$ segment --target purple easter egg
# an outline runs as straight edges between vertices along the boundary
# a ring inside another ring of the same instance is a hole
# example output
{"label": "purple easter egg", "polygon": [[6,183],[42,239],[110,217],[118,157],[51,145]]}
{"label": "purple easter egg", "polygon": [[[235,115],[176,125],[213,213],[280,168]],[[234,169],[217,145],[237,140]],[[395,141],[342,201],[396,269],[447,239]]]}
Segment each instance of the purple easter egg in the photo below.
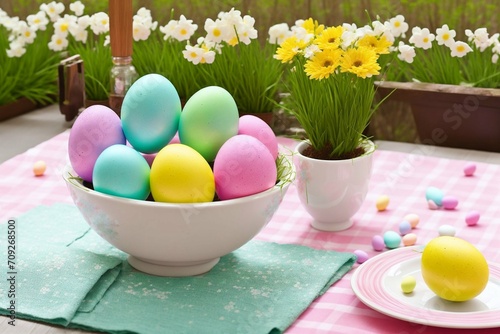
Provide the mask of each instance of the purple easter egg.
{"label": "purple easter egg", "polygon": [[369,257],[367,253],[361,250],[355,250],[354,253],[355,254],[357,258],[356,262],[360,264],[365,262]]}
{"label": "purple easter egg", "polygon": [[385,245],[383,237],[379,235],[375,235],[372,239],[372,246],[375,251],[381,251],[384,249]]}

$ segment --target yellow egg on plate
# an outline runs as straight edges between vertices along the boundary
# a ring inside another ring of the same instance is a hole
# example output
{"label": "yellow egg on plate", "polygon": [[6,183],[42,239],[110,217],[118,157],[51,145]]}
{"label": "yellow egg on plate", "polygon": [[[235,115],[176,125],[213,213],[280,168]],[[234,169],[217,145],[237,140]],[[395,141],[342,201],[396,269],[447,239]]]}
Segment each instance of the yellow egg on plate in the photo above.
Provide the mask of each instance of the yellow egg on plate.
{"label": "yellow egg on plate", "polygon": [[421,263],[422,276],[427,286],[438,296],[446,300],[457,302],[470,300],[480,294],[486,286],[489,278],[489,270],[488,265],[484,256],[475,246],[463,239],[451,236],[441,236],[431,240],[425,247],[422,254]]}
{"label": "yellow egg on plate", "polygon": [[215,185],[214,176],[211,167],[201,154],[192,148],[186,145],[175,143],[166,146],[158,152],[151,166],[150,181],[151,193],[155,201],[159,202],[182,203],[192,203],[209,202],[213,201],[215,194]]}

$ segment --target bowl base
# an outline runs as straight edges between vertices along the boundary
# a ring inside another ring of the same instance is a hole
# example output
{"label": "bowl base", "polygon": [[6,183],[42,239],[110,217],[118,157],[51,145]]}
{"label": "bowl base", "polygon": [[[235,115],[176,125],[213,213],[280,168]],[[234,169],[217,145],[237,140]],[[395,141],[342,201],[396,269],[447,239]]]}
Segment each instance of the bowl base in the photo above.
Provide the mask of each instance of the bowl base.
{"label": "bowl base", "polygon": [[177,264],[170,262],[164,262],[166,263],[158,262],[154,263],[142,260],[136,257],[130,256],[128,258],[129,264],[136,269],[145,273],[158,276],[173,277],[181,277],[199,275],[209,271],[219,262],[220,258],[211,259],[207,261],[187,262]]}
{"label": "bowl base", "polygon": [[344,222],[331,222],[333,223],[325,222],[320,222],[316,220],[315,220],[311,222],[311,226],[317,230],[323,231],[336,232],[345,230],[349,228],[353,225],[353,221],[352,220],[348,220]]}

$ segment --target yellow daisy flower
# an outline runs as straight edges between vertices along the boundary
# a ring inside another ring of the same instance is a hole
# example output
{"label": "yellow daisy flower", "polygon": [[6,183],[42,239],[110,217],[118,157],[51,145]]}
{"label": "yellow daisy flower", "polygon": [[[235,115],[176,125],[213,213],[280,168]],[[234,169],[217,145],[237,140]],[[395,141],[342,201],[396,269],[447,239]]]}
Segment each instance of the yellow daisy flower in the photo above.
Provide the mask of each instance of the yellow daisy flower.
{"label": "yellow daisy flower", "polygon": [[291,62],[297,53],[302,50],[306,47],[306,43],[302,40],[298,39],[296,36],[292,36],[284,40],[284,41],[277,50],[274,58],[279,60],[283,63]]}
{"label": "yellow daisy flower", "polygon": [[342,53],[343,53],[341,49],[328,49],[317,53],[310,59],[306,63],[304,67],[306,73],[310,79],[315,79],[319,80],[327,78],[332,74],[333,74],[340,64],[342,57]]}
{"label": "yellow daisy flower", "polygon": [[378,54],[387,54],[390,52],[389,47],[393,44],[384,36],[379,37],[371,35],[365,35],[358,41],[357,45],[361,47],[364,47],[371,48]]}
{"label": "yellow daisy flower", "polygon": [[359,77],[364,78],[370,77],[374,75],[378,75],[381,68],[377,61],[378,60],[378,56],[375,51],[371,48],[365,47],[360,47],[358,48],[351,48],[347,50],[344,54],[340,65],[341,69],[341,72],[349,72],[355,74]]}
{"label": "yellow daisy flower", "polygon": [[318,21],[311,18],[305,20],[302,26],[308,33],[311,33],[315,35],[318,35],[322,33],[324,29],[324,25],[323,24],[319,25]]}
{"label": "yellow daisy flower", "polygon": [[344,29],[341,25],[336,27],[330,27],[324,30],[317,38],[315,42],[321,50],[331,49],[335,49],[339,47],[341,43],[341,39]]}

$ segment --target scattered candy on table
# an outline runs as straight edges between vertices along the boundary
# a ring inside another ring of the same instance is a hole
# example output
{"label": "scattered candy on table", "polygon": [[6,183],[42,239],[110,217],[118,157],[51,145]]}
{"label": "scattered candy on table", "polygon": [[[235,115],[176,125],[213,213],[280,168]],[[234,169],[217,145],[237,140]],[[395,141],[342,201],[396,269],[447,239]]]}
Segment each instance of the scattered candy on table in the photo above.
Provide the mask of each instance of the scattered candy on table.
{"label": "scattered candy on table", "polygon": [[401,235],[405,235],[409,233],[412,229],[410,222],[403,220],[399,225],[399,231]]}
{"label": "scattered candy on table", "polygon": [[388,231],[384,233],[384,237],[383,237],[385,245],[388,249],[393,249],[399,247],[401,242],[401,236],[397,233],[394,231]]}
{"label": "scattered candy on table", "polygon": [[465,218],[465,221],[468,226],[473,226],[477,224],[480,218],[480,213],[477,211],[472,211],[468,212]]}
{"label": "scattered candy on table", "polygon": [[444,196],[444,194],[442,190],[438,188],[434,187],[428,187],[426,191],[426,198],[428,202],[431,200],[439,207],[442,206],[442,200]]}
{"label": "scattered candy on table", "polygon": [[387,208],[389,204],[390,200],[388,196],[387,195],[383,195],[379,197],[378,197],[376,201],[376,207],[378,211],[385,211]]}
{"label": "scattered candy on table", "polygon": [[409,214],[408,214],[403,218],[404,220],[409,222],[410,223],[412,228],[416,228],[420,220],[419,216],[417,214],[411,213]]}
{"label": "scattered candy on table", "polygon": [[35,176],[41,176],[45,173],[46,169],[46,164],[44,161],[40,160],[38,161],[36,161],[33,166],[33,172]]}
{"label": "scattered candy on table", "polygon": [[413,233],[408,233],[402,237],[402,241],[404,246],[411,246],[415,245],[415,244],[417,240],[417,235]]}
{"label": "scattered candy on table", "polygon": [[375,251],[381,251],[384,249],[385,245],[384,239],[383,237],[379,235],[375,235],[372,239],[372,246]]}
{"label": "scattered candy on table", "polygon": [[413,292],[413,291],[416,286],[416,279],[412,276],[405,276],[401,281],[401,287],[402,291],[406,294]]}
{"label": "scattered candy on table", "polygon": [[467,163],[464,167],[463,171],[466,177],[467,175],[468,177],[473,176],[476,170],[476,164],[471,162],[472,163]]}
{"label": "scattered candy on table", "polygon": [[439,208],[439,207],[434,201],[430,199],[429,201],[428,199],[428,205],[429,209],[434,210],[440,209]]}
{"label": "scattered candy on table", "polygon": [[369,257],[367,253],[365,251],[361,250],[355,250],[354,253],[356,256],[356,262],[360,264],[364,263]]}
{"label": "scattered candy on table", "polygon": [[450,210],[454,210],[458,205],[458,200],[456,197],[447,195],[448,196],[444,196],[442,200],[442,205],[444,209]]}
{"label": "scattered candy on table", "polygon": [[456,232],[456,230],[453,226],[449,225],[441,225],[438,230],[439,235],[442,236],[455,236]]}

